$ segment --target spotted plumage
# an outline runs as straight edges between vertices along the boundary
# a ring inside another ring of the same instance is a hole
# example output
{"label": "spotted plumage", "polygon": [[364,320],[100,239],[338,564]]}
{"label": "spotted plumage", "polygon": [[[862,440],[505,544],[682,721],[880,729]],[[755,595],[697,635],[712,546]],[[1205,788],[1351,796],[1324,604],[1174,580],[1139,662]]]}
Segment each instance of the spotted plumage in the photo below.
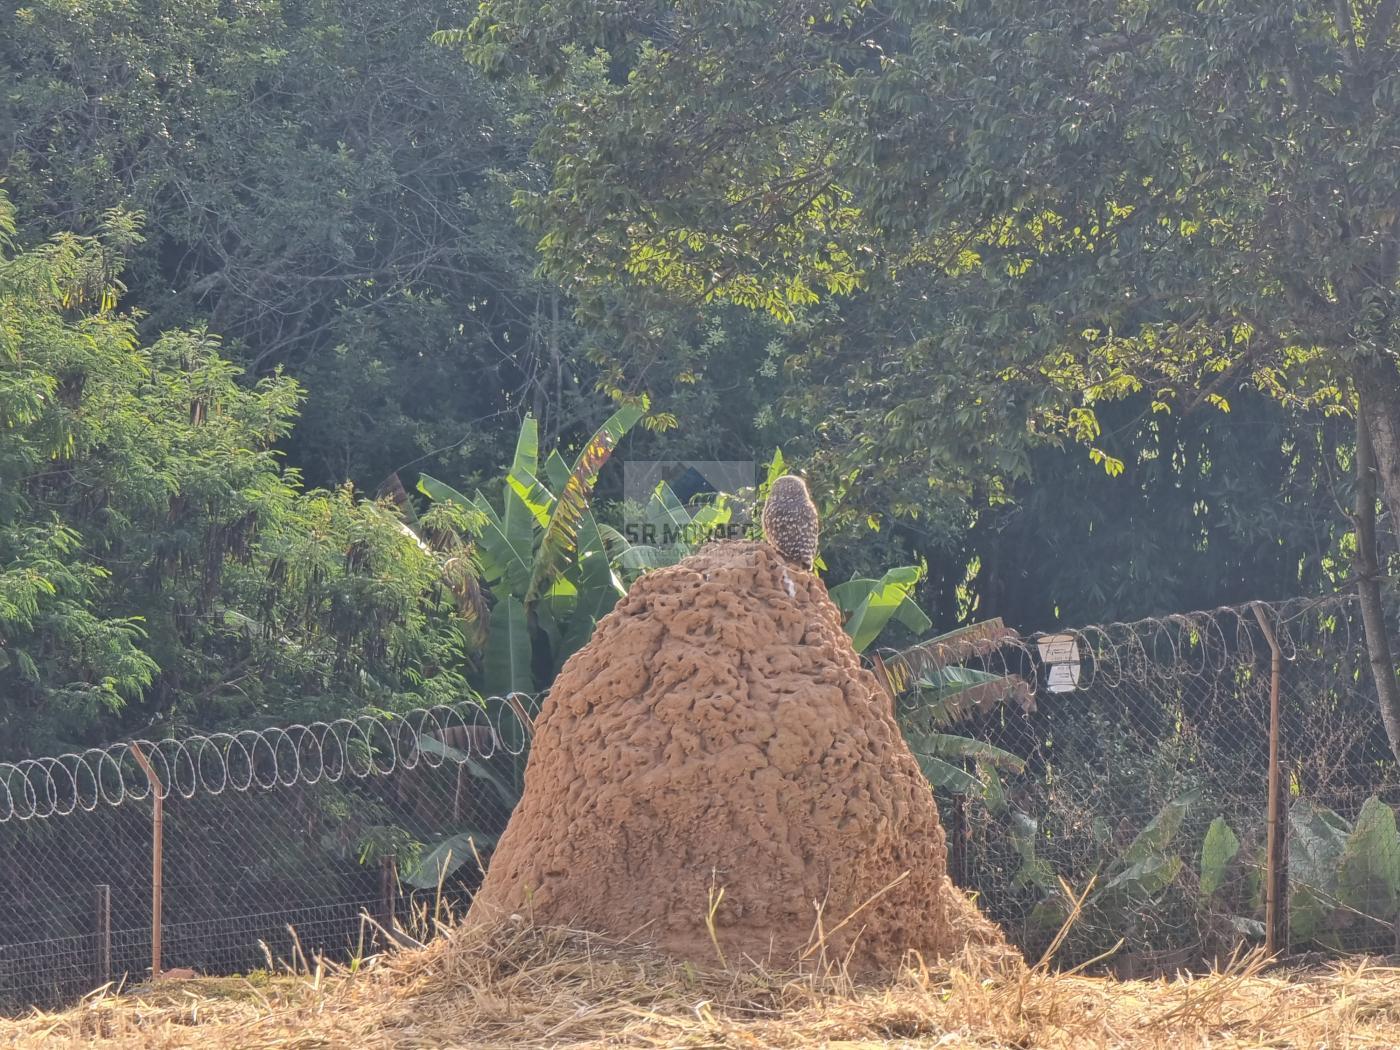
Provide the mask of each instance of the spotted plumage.
{"label": "spotted plumage", "polygon": [[811,570],[816,551],[819,533],[819,524],[817,511],[803,478],[793,475],[784,475],[773,482],[762,516],[762,527],[767,540],[783,557],[807,570]]}

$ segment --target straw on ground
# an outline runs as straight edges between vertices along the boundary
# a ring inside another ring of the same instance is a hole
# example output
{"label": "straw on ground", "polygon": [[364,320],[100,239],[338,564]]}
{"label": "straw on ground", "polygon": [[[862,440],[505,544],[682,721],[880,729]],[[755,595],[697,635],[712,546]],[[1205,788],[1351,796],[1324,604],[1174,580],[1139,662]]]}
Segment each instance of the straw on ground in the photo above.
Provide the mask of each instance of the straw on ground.
{"label": "straw on ground", "polygon": [[334,1047],[397,1048],[458,1047],[751,1047],[880,1046],[1101,1048],[1394,1047],[1400,1027],[1400,970],[1359,960],[1306,971],[1269,970],[1258,955],[1235,960],[1222,971],[1203,976],[1128,982],[1002,963],[998,968],[972,957],[935,966],[916,959],[897,977],[872,983],[832,974],[696,968],[634,946],[608,943],[580,931],[534,928],[521,921],[491,930],[458,931],[425,948],[362,961],[354,974],[319,962],[299,973],[175,982],[120,994],[100,993],[65,1012],[0,1022],[0,1046],[198,1047],[207,1050]]}

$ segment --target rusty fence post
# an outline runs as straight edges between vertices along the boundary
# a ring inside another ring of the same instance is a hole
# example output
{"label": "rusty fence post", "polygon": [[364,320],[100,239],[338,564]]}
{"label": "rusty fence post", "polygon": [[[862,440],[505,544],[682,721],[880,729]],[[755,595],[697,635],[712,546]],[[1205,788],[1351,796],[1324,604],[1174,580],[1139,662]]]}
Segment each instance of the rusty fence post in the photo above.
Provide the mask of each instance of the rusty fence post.
{"label": "rusty fence post", "polygon": [[1282,804],[1280,691],[1282,670],[1282,652],[1274,631],[1260,603],[1252,603],[1251,608],[1269,645],[1271,652],[1267,837],[1266,842],[1265,906],[1265,949],[1267,954],[1275,955],[1286,949],[1288,944],[1286,875],[1284,863],[1284,848],[1286,833]]}
{"label": "rusty fence post", "polygon": [[130,746],[133,756],[147,777],[151,788],[153,800],[151,923],[152,933],[151,964],[151,978],[154,982],[160,975],[162,966],[163,856],[163,805],[164,787],[153,767],[144,753],[139,743],[133,742]]}

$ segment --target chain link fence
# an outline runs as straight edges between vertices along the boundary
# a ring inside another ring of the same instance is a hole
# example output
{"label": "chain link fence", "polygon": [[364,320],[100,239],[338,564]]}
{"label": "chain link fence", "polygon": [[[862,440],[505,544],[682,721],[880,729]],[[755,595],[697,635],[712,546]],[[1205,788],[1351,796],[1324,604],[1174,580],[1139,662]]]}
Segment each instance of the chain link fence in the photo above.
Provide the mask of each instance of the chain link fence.
{"label": "chain link fence", "polygon": [[[919,749],[938,790],[954,877],[1033,959],[1074,915],[1055,958],[1068,965],[1101,959],[1124,974],[1156,972],[1198,963],[1264,939],[1267,917],[1271,693],[1278,650],[1278,928],[1291,951],[1395,951],[1400,880],[1400,775],[1382,729],[1354,600],[1338,598],[1226,609],[1021,638],[1004,633],[960,652],[953,680],[1021,679],[1025,686],[975,693],[979,702],[957,709]],[[55,758],[0,765],[0,1011],[61,1003],[109,980],[145,980],[154,964],[212,974],[245,971],[278,959],[345,958],[398,931],[426,937],[443,916],[464,908],[520,790],[534,701],[517,698],[293,727],[127,743]],[[154,839],[159,835],[160,889],[156,893]]]}
{"label": "chain link fence", "polygon": [[61,1003],[107,982],[146,978],[154,965],[206,973],[243,972],[278,960],[304,964],[318,955],[343,959],[390,936],[423,935],[465,903],[481,876],[480,855],[488,852],[518,796],[534,701],[516,698],[297,726],[128,743],[57,757],[0,765],[0,1012]]}
{"label": "chain link fence", "polygon": [[1021,676],[1033,685],[1032,705],[998,704],[946,728],[997,750],[969,753],[975,787],[942,798],[954,879],[977,893],[983,906],[1032,957],[1045,949],[1073,912],[1074,916],[1056,959],[1067,964],[1102,958],[1124,975],[1157,973],[1226,956],[1240,943],[1262,943],[1267,919],[1271,708],[1276,642],[1278,671],[1277,950],[1396,952],[1400,902],[1399,771],[1383,730],[1355,599],[1338,597],[1223,609],[1007,641],[970,662],[986,673]]}

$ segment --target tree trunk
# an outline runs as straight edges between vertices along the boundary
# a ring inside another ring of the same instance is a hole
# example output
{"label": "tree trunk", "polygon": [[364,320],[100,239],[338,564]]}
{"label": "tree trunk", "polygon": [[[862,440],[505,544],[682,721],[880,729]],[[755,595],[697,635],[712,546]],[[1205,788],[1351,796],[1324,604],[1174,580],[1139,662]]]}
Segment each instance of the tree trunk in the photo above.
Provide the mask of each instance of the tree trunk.
{"label": "tree trunk", "polygon": [[1378,493],[1388,511],[1392,530],[1400,533],[1400,370],[1393,361],[1382,361],[1358,365],[1355,380],[1361,412],[1365,419],[1374,455],[1374,463]]}
{"label": "tree trunk", "polygon": [[[1377,474],[1384,481],[1388,474],[1380,465],[1378,434],[1388,442],[1389,465],[1400,473],[1400,414],[1392,414],[1389,419],[1377,420],[1371,414],[1377,410],[1374,388],[1364,391],[1359,382],[1356,455],[1357,477],[1354,517],[1356,536],[1355,574],[1368,652],[1382,720],[1393,753],[1400,761],[1400,684],[1397,680],[1382,599],[1376,539],[1376,516]],[[1400,522],[1400,479],[1387,493],[1392,522]]]}

